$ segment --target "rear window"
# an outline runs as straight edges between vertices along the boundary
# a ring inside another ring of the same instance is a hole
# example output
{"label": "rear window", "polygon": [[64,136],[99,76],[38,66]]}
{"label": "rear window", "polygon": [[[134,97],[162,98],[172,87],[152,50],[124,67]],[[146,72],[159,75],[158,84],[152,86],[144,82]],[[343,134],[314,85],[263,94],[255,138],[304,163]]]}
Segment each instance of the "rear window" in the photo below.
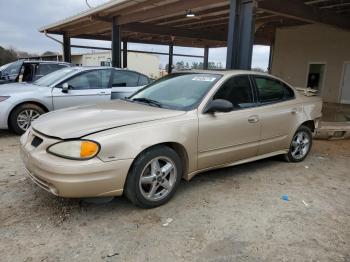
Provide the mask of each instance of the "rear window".
{"label": "rear window", "polygon": [[112,87],[134,87],[138,86],[139,78],[139,74],[131,71],[121,70],[114,70],[112,78]]}
{"label": "rear window", "polygon": [[59,69],[57,65],[55,64],[39,64],[38,71],[37,70],[37,75],[46,75]]}
{"label": "rear window", "polygon": [[149,78],[143,75],[140,75],[138,84],[139,86],[143,86],[149,84]]}

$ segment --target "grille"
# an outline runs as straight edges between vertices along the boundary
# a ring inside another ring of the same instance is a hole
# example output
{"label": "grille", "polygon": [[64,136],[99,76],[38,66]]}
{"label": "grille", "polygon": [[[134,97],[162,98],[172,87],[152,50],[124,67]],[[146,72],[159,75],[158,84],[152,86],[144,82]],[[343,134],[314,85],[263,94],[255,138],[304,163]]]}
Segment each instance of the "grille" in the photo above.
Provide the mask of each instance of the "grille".
{"label": "grille", "polygon": [[44,140],[40,138],[36,136],[35,136],[31,143],[32,146],[34,147],[38,147],[43,141]]}

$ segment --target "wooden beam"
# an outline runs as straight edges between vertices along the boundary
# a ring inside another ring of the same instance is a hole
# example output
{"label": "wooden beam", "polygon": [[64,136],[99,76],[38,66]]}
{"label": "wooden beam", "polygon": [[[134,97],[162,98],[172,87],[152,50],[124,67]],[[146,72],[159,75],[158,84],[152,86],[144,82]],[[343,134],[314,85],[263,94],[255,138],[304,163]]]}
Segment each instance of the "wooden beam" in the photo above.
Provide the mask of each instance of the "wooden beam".
{"label": "wooden beam", "polygon": [[112,23],[101,22],[98,22],[94,23],[89,23],[85,26],[80,27],[77,29],[70,31],[67,32],[67,35],[72,38],[77,36],[91,33],[96,34],[97,34],[104,31],[111,30],[112,26]]}
{"label": "wooden beam", "polygon": [[166,18],[160,18],[146,20],[145,22],[151,22],[154,24],[165,25],[177,22],[186,21],[194,21],[196,20],[205,18],[205,17],[217,15],[229,12],[228,7],[228,2],[227,5],[225,5],[209,9],[207,9],[199,11],[192,10],[192,11],[195,15],[195,17],[187,17],[183,14],[172,17],[170,18],[172,19]]}
{"label": "wooden beam", "polygon": [[149,8],[147,12],[141,11],[134,13],[126,15],[120,15],[117,20],[117,23],[121,25],[130,23],[135,22],[140,22],[148,19],[160,17],[165,17],[171,15],[175,15],[182,12],[185,14],[186,10],[191,9],[202,7],[208,5],[213,5],[217,4],[221,2],[227,2],[223,0],[179,0],[179,1],[158,7],[153,7],[155,8],[150,9]]}
{"label": "wooden beam", "polygon": [[117,16],[122,14],[124,15],[140,11],[145,11],[149,9],[154,7],[154,6],[159,4],[159,2],[163,2],[165,0],[146,0],[148,1],[141,2],[135,5],[135,3],[129,2],[133,3],[129,6],[122,8],[121,8],[118,6],[109,9],[105,12],[108,16],[108,17],[112,18],[113,16]]}
{"label": "wooden beam", "polygon": [[194,30],[206,28],[216,30],[217,27],[221,27],[226,26],[227,28],[228,24],[228,19],[226,20],[221,22],[215,23],[202,24],[193,26],[190,28],[196,29]]}
{"label": "wooden beam", "polygon": [[89,17],[90,21],[99,21],[108,23],[112,23],[113,19],[111,18],[98,16],[96,15],[92,15]]}
{"label": "wooden beam", "polygon": [[205,31],[193,30],[164,26],[160,26],[151,24],[139,23],[132,23],[121,26],[123,31],[127,31],[145,33],[158,35],[162,35],[178,37],[190,38],[194,38],[210,40],[221,41],[226,41],[226,36],[215,31]]}
{"label": "wooden beam", "polygon": [[289,0],[287,1],[273,0],[258,1],[258,8],[267,12],[273,13],[282,16],[290,18],[309,23],[317,23],[329,25],[348,30],[350,30],[350,19],[344,16],[344,17],[337,14],[334,14],[328,11],[319,9],[318,7],[311,6],[306,4],[300,0]]}
{"label": "wooden beam", "polygon": [[190,27],[196,25],[200,25],[209,23],[213,23],[224,20],[228,20],[229,17],[228,14],[224,14],[224,15],[215,16],[210,18],[211,19],[196,20],[198,21],[184,22],[175,24],[172,26],[181,27]]}

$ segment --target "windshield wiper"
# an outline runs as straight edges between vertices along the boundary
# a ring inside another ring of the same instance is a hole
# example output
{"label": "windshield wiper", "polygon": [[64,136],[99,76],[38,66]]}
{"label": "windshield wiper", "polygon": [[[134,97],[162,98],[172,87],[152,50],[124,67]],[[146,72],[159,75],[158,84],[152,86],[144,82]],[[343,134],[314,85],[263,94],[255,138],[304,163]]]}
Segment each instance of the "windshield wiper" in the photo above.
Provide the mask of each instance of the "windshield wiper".
{"label": "windshield wiper", "polygon": [[132,101],[143,102],[148,103],[146,104],[153,105],[158,107],[162,107],[162,104],[159,102],[158,101],[146,98],[135,98],[133,99],[132,100]]}

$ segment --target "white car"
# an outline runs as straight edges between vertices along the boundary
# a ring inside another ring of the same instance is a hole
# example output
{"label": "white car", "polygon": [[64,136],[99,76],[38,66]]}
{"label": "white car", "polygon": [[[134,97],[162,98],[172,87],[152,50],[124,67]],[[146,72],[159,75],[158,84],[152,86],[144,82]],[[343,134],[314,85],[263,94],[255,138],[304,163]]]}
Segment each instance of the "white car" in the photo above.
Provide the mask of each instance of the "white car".
{"label": "white car", "polygon": [[37,119],[40,115],[50,111],[74,106],[106,102],[112,99],[124,98],[132,94],[151,82],[147,76],[133,71],[106,67],[71,67],[62,69],[47,75],[32,83],[19,83],[5,84],[0,86],[0,129],[7,129],[9,128],[18,134],[24,133],[35,119]]}

